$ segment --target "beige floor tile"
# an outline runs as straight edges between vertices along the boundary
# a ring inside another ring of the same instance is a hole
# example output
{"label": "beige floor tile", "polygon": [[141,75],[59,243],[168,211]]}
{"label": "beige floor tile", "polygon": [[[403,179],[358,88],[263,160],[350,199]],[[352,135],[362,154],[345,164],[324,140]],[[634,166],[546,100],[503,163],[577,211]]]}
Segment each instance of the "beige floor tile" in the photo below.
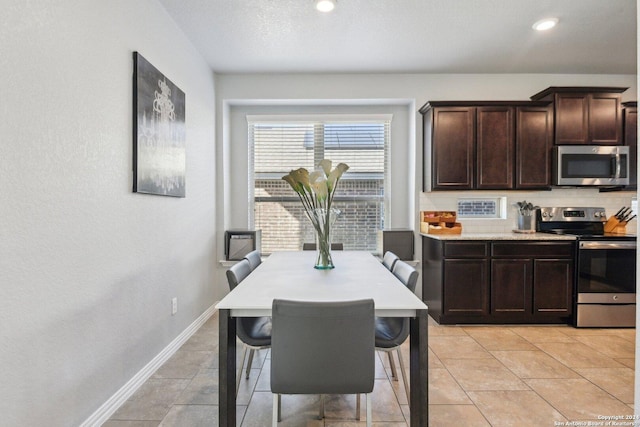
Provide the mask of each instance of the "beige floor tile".
{"label": "beige floor tile", "polygon": [[[321,427],[325,423],[317,419],[319,411],[319,396],[315,395],[282,395],[282,420],[279,424],[279,427]],[[272,410],[273,394],[269,392],[255,392],[247,409],[246,413],[242,422],[241,427],[261,427],[270,426],[272,421]]]}
{"label": "beige floor tile", "polygon": [[491,354],[493,355],[516,375],[520,378],[579,378],[578,374],[544,352],[539,350],[534,351],[492,351]]}
{"label": "beige floor tile", "polygon": [[429,338],[429,346],[438,358],[442,361],[446,358],[459,358],[463,359],[470,358],[493,358],[490,354],[472,338],[466,334],[463,336],[434,336]]}
{"label": "beige floor tile", "polygon": [[433,405],[429,404],[429,426],[434,427],[451,427],[455,426],[474,427],[491,427],[491,426],[475,405]]}
{"label": "beige floor tile", "polygon": [[464,391],[446,369],[429,369],[429,387],[428,391],[429,401],[430,404],[470,404],[472,403]]}
{"label": "beige floor tile", "polygon": [[534,350],[536,349],[531,343],[507,328],[501,327],[468,327],[463,329],[482,346],[489,351],[494,350]]}
{"label": "beige floor tile", "polygon": [[635,369],[635,359],[633,358],[615,358],[614,360],[623,365],[629,368],[634,369]]}
{"label": "beige floor tile", "polygon": [[535,343],[538,348],[547,353],[565,365],[571,368],[584,368],[607,367],[622,367],[622,365],[609,357],[580,342],[572,343]]}
{"label": "beige floor tile", "polygon": [[592,336],[586,335],[588,336],[579,336],[575,337],[576,340],[588,346],[601,353],[613,358],[631,358],[635,357],[635,347],[633,343],[625,339],[615,335],[596,335]]}
{"label": "beige floor tile", "polygon": [[590,336],[599,335],[606,336],[611,335],[616,333],[619,329],[605,328],[580,328],[568,327],[565,333],[570,336],[574,337],[581,336]]}
{"label": "beige floor tile", "polygon": [[218,333],[216,332],[201,329],[196,332],[189,340],[182,345],[181,349],[191,351],[217,351],[219,342]]}
{"label": "beige floor tile", "polygon": [[465,391],[504,390],[529,390],[529,387],[524,383],[495,358],[489,359],[441,359],[446,368]]}
{"label": "beige floor tile", "polygon": [[585,379],[530,379],[525,382],[544,399],[565,416],[569,421],[590,420],[597,420],[597,416],[608,415],[619,415],[632,414],[633,412],[629,407]]}
{"label": "beige floor tile", "polygon": [[625,403],[630,404],[634,403],[634,369],[626,368],[594,368],[576,369],[576,371],[590,381],[603,389],[618,399]]}
{"label": "beige floor tile", "polygon": [[433,336],[454,336],[467,335],[463,328],[461,326],[453,325],[439,325],[429,325],[428,330],[428,334],[429,338]]}
{"label": "beige floor tile", "polygon": [[521,336],[528,341],[534,343],[565,342],[573,342],[573,338],[565,333],[568,327],[550,326],[524,325],[526,326],[515,326],[509,327],[509,330]]}
{"label": "beige floor tile", "polygon": [[182,405],[218,405],[219,393],[219,369],[203,369],[194,377],[186,388],[181,394],[176,401],[175,404]]}
{"label": "beige floor tile", "polygon": [[194,427],[209,427],[218,424],[218,406],[208,405],[174,405],[169,412],[160,425],[160,427],[181,427],[185,426]]}
{"label": "beige floor tile", "polygon": [[616,335],[631,342],[635,344],[636,338],[636,329],[634,328],[622,328],[618,329],[611,329],[610,332],[611,334]]}
{"label": "beige floor tile", "polygon": [[180,349],[153,374],[152,378],[158,378],[191,379],[204,367],[210,365],[210,361],[214,358],[214,352],[206,351],[189,351]]}
{"label": "beige floor tile", "polygon": [[181,379],[171,379],[151,378],[144,383],[113,415],[110,420],[154,420],[161,421],[167,414],[178,397],[189,384],[191,380]]}
{"label": "beige floor tile", "polygon": [[[376,380],[372,394],[373,414],[372,420],[375,422],[404,422],[405,419],[393,388],[389,380]],[[362,407],[364,411],[364,403]]]}
{"label": "beige floor tile", "polygon": [[484,391],[482,392],[470,392],[469,396],[476,405],[484,417],[488,419],[492,426],[549,426],[558,425],[553,422],[565,422],[567,419],[533,391]]}
{"label": "beige floor tile", "polygon": [[428,364],[430,369],[437,368],[444,368],[444,366],[440,360],[430,348],[428,351]]}

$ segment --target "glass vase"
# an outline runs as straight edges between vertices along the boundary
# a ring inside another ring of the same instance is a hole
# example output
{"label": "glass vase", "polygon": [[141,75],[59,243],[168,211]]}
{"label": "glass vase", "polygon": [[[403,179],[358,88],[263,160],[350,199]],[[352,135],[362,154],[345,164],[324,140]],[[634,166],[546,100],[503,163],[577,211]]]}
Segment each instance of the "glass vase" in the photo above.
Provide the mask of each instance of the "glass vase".
{"label": "glass vase", "polygon": [[319,208],[312,211],[310,215],[316,234],[316,250],[317,254],[316,261],[314,268],[323,270],[328,269],[332,269],[335,267],[333,263],[331,252],[332,232],[333,226],[340,212],[338,209],[332,208],[328,210],[323,208]]}

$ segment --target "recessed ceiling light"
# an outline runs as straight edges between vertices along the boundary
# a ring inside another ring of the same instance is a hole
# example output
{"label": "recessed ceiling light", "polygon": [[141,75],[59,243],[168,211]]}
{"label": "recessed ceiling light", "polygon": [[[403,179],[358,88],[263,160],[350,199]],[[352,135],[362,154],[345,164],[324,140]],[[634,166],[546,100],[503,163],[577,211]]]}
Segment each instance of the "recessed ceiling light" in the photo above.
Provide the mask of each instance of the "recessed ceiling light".
{"label": "recessed ceiling light", "polygon": [[546,18],[538,21],[533,24],[532,28],[538,31],[545,31],[555,27],[558,22],[558,18]]}
{"label": "recessed ceiling light", "polygon": [[332,11],[335,7],[335,0],[317,0],[316,3],[316,9],[322,12],[328,12]]}

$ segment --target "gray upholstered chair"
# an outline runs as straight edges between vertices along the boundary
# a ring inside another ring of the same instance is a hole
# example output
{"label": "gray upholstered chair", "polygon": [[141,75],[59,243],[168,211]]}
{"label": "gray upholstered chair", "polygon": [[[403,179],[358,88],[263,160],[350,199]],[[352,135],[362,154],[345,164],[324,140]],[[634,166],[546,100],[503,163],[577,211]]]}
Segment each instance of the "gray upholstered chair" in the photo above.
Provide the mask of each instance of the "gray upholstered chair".
{"label": "gray upholstered chair", "polygon": [[360,406],[359,393],[366,393],[366,418],[367,426],[371,426],[371,395],[374,385],[375,364],[374,335],[374,303],[372,299],[355,301],[317,302],[292,301],[275,299],[272,308],[272,319],[273,323],[271,357],[271,390],[274,394],[273,407],[273,427],[277,426],[281,411],[280,394],[321,394],[320,417],[324,416],[322,394],[357,394],[357,416],[359,420]]}
{"label": "gray upholstered chair", "polygon": [[382,262],[385,267],[389,270],[392,271],[395,264],[399,259],[397,255],[390,251],[388,251],[384,254]]}
{"label": "gray upholstered chair", "polygon": [[[236,395],[239,389],[242,376],[242,372],[247,354],[249,350],[246,372],[246,379],[248,379],[253,359],[255,352],[261,349],[269,348],[271,344],[271,318],[267,317],[239,317],[237,320],[236,333],[238,337],[244,344],[244,348],[240,365],[236,381],[237,381]],[[226,274],[230,290],[232,290],[248,276],[252,271],[248,260],[243,259],[231,267]]]}
{"label": "gray upholstered chair", "polygon": [[262,261],[261,256],[259,250],[254,250],[249,253],[243,258],[250,262],[249,263],[252,271],[259,265],[260,265]]}
{"label": "gray upholstered chair", "polygon": [[[303,251],[312,250],[316,250],[317,246],[316,243],[303,243],[303,248],[302,246]],[[344,246],[343,243],[332,243],[331,246],[331,250],[344,250]]]}
{"label": "gray upholstered chair", "polygon": [[[408,400],[410,395],[406,372],[400,346],[402,345],[409,335],[410,326],[408,318],[375,317],[375,342],[376,350],[387,352],[392,373],[395,380],[398,378],[392,353],[396,351],[398,357],[406,394]],[[401,260],[397,260],[394,265],[392,272],[411,292],[415,292],[418,276],[418,272],[412,266]]]}

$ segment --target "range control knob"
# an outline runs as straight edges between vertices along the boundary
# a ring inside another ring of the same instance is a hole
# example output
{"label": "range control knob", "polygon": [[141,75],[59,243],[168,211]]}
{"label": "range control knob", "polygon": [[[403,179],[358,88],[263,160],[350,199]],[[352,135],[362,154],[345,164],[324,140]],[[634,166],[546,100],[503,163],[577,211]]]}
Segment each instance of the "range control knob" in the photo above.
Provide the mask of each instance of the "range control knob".
{"label": "range control knob", "polygon": [[542,216],[546,218],[548,215],[548,213],[547,212],[543,212],[542,215]]}

